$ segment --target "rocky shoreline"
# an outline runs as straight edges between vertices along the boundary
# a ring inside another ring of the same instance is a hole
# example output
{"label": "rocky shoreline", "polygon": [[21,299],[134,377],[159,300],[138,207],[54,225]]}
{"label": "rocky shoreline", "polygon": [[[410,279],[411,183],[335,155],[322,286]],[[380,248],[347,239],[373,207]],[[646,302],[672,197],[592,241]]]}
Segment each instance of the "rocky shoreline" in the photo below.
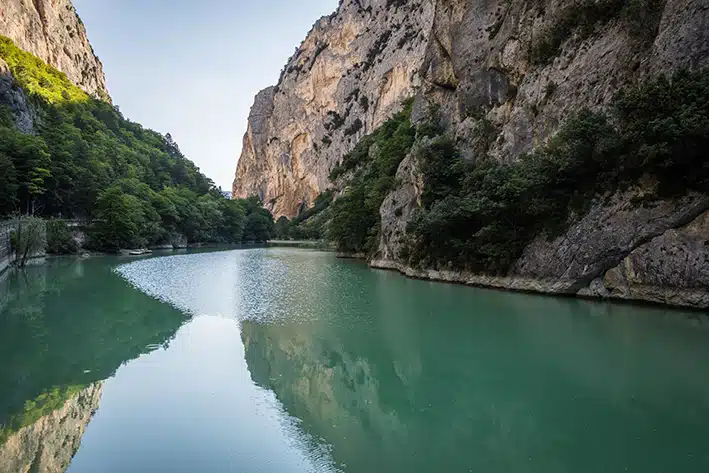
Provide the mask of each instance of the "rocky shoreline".
{"label": "rocky shoreline", "polygon": [[635,286],[629,291],[620,292],[608,290],[601,280],[594,280],[589,286],[579,290],[575,289],[577,282],[573,280],[535,278],[508,276],[491,276],[455,271],[411,268],[391,260],[380,259],[368,261],[370,268],[396,271],[409,278],[466,285],[470,286],[520,292],[548,295],[654,304],[683,308],[702,310],[709,308],[709,291],[702,289],[663,287],[644,285]]}

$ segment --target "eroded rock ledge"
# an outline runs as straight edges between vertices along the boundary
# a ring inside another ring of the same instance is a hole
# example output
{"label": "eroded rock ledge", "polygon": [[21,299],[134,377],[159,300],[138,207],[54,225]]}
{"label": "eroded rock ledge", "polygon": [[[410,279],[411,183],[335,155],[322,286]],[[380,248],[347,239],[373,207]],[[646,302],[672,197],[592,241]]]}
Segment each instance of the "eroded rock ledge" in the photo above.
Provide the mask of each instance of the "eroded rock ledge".
{"label": "eroded rock ledge", "polygon": [[[709,309],[709,197],[692,194],[673,202],[658,202],[647,207],[631,208],[627,194],[615,197],[610,205],[598,205],[564,235],[552,241],[539,240],[532,243],[509,276],[489,276],[449,270],[415,269],[391,259],[374,259],[368,264],[375,268],[397,270],[408,277],[519,291],[599,298],[631,300],[702,309]],[[609,231],[609,225],[613,225],[614,231]]]}

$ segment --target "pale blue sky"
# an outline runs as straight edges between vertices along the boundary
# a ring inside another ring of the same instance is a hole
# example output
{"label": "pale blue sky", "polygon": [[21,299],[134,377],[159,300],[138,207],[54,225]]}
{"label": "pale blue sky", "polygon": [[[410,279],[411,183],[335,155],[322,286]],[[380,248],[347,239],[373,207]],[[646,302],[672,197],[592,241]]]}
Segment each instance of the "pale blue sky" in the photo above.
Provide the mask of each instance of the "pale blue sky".
{"label": "pale blue sky", "polygon": [[339,0],[231,0],[73,0],[86,26],[93,47],[103,64],[111,96],[126,117],[162,133],[171,133],[184,153],[224,190],[230,190],[251,104],[257,91],[277,82],[280,70],[318,18],[335,10]]}

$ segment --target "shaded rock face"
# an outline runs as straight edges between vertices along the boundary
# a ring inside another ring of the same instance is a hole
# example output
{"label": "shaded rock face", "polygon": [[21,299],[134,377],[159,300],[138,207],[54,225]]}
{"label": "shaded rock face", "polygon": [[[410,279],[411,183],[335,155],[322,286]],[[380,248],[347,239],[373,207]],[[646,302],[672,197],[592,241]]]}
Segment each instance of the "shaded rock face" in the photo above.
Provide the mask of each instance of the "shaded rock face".
{"label": "shaded rock face", "polygon": [[236,199],[258,194],[276,217],[296,215],[301,207],[312,205],[316,196],[328,186],[328,176],[331,170],[362,136],[372,131],[399,109],[403,100],[412,95],[419,82],[418,74],[422,64],[433,17],[433,2],[425,0],[395,2],[388,0],[344,0],[334,14],[319,20],[287,64],[277,86],[268,88],[258,94],[252,108],[233,187],[233,195]]}
{"label": "shaded rock face", "polygon": [[14,78],[7,64],[4,60],[0,59],[0,103],[9,106],[17,127],[20,132],[30,134],[34,132],[34,126],[37,119],[36,112],[29,102],[23,90],[16,86]]}
{"label": "shaded rock face", "polygon": [[709,212],[704,212],[689,224],[683,227],[667,231],[643,245],[639,246],[621,261],[619,265],[608,271],[589,288],[591,292],[601,296],[624,299],[639,299],[668,304],[698,307],[709,307],[709,235]]}
{"label": "shaded rock face", "polygon": [[0,471],[13,472],[62,473],[67,469],[73,457],[79,448],[82,437],[93,415],[98,408],[102,392],[103,383],[94,383],[71,398],[60,408],[11,435],[4,444],[0,445]]}
{"label": "shaded rock face", "polygon": [[33,54],[66,74],[68,79],[94,97],[110,101],[102,64],[94,53],[87,36],[85,28],[70,0],[3,0],[0,4],[0,34],[9,37],[22,49]]}
{"label": "shaded rock face", "polygon": [[[618,19],[610,21],[585,40],[570,36],[553,60],[544,65],[534,64],[527,53],[535,35],[551,24],[569,2],[545,2],[544,14],[531,2],[468,2],[452,0],[438,3],[432,33],[437,41],[430,41],[422,74],[423,82],[413,111],[424,111],[429,103],[439,104],[447,128],[455,137],[459,148],[467,159],[476,159],[476,125],[483,117],[493,123],[498,135],[491,139],[486,153],[502,162],[508,162],[546,142],[558,129],[566,117],[584,107],[599,108],[607,106],[618,90],[654,74],[671,72],[683,67],[698,68],[709,66],[709,5],[691,0],[668,0],[653,19],[653,37],[642,41],[632,35],[627,25]],[[556,240],[539,238],[530,244],[508,276],[497,277],[407,268],[397,259],[404,242],[402,230],[421,194],[407,156],[399,170],[400,187],[388,197],[381,209],[382,233],[373,265],[397,269],[411,276],[537,292],[576,294],[586,296],[623,298],[702,308],[709,307],[709,292],[705,274],[709,269],[701,227],[709,203],[704,195],[688,195],[676,200],[656,200],[639,205],[644,191],[637,189],[606,198],[592,206],[591,211]],[[398,213],[390,201],[397,201]]]}

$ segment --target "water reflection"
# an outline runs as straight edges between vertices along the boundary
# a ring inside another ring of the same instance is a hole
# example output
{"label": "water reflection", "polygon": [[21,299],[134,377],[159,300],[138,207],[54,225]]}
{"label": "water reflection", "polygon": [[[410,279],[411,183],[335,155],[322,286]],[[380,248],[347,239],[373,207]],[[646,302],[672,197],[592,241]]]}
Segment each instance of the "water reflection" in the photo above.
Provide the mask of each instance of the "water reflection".
{"label": "water reflection", "polygon": [[512,471],[529,472],[668,471],[709,472],[709,452],[703,447],[709,432],[709,380],[705,368],[709,360],[709,328],[705,318],[665,310],[512,294],[410,280],[317,252],[271,249],[197,254],[136,261],[116,269],[130,284],[111,270],[112,260],[60,261],[9,276],[0,286],[0,426],[0,472],[47,471],[75,473],[143,471],[184,471],[325,472],[339,468],[348,472]]}
{"label": "water reflection", "polygon": [[[186,319],[184,314],[136,290],[111,270],[110,259],[85,260],[55,259],[44,265],[4,273],[0,282],[0,360],[0,443],[5,453],[16,447],[15,443],[21,440],[16,460],[21,463],[8,463],[13,455],[0,456],[0,472],[27,471],[16,468],[34,453],[36,457],[31,464],[40,471],[63,471],[68,465],[67,451],[76,451],[85,424],[56,445],[46,439],[54,425],[64,425],[64,413],[71,412],[72,422],[89,421],[85,414],[97,408],[101,390],[99,382],[111,376],[122,364],[162,346],[166,346]],[[48,449],[54,448],[59,456],[47,461]]]}
{"label": "water reflection", "polygon": [[56,473],[65,471],[79,447],[84,433],[93,415],[98,408],[102,391],[102,383],[98,382],[81,389],[55,389],[30,403],[44,405],[39,418],[30,420],[27,425],[8,435],[0,446],[0,471],[12,472]]}
{"label": "water reflection", "polygon": [[[612,305],[496,292],[407,280],[391,273],[373,272],[356,265],[339,265],[340,279],[330,281],[333,290],[310,298],[306,312],[319,314],[313,321],[278,325],[246,317],[241,330],[251,376],[262,387],[273,390],[290,414],[302,419],[305,430],[332,443],[334,460],[351,472],[504,471],[556,472],[641,471],[709,471],[709,455],[702,444],[709,432],[709,385],[705,364],[709,359],[709,331],[683,313],[623,305]],[[366,295],[354,300],[351,293]],[[278,279],[271,284],[290,284]]]}

